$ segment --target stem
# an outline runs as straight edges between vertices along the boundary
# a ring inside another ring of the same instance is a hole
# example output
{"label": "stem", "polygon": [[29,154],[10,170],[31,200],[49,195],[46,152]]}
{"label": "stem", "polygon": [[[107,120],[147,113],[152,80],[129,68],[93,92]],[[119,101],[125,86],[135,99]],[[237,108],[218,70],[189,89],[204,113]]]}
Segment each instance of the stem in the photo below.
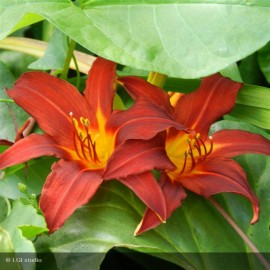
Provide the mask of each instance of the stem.
{"label": "stem", "polygon": [[226,212],[213,198],[212,198],[207,199],[211,202],[220,213],[227,221],[233,228],[237,233],[249,247],[254,254],[255,254],[258,259],[266,269],[270,270],[270,265],[268,261],[264,258],[260,252],[247,236],[245,234],[241,229]]}
{"label": "stem", "polygon": [[10,103],[14,103],[14,101],[10,99],[0,99],[0,102]]}
{"label": "stem", "polygon": [[167,78],[167,76],[163,74],[156,72],[150,72],[148,76],[147,81],[152,84],[162,88],[164,85]]}
{"label": "stem", "polygon": [[5,203],[6,201],[7,209],[7,215],[8,217],[11,211],[11,205],[9,200],[5,197],[4,196]]}
{"label": "stem", "polygon": [[67,77],[69,69],[70,64],[73,54],[74,48],[75,50],[76,42],[73,40],[71,40],[69,44],[67,55],[65,60],[62,72],[60,76],[61,79],[67,80]]}
{"label": "stem", "polygon": [[[27,38],[17,37],[8,37],[3,40],[0,41],[0,49],[4,49],[16,51],[32,55],[39,58],[43,56],[45,51],[46,50],[48,45],[47,42],[40,41]],[[93,56],[82,52],[76,51],[74,51],[74,55],[76,58],[80,72],[87,74],[92,64],[96,58],[96,57]],[[70,63],[70,68],[72,69],[76,69],[73,59]]]}
{"label": "stem", "polygon": [[74,62],[76,70],[76,88],[79,89],[80,83],[80,78],[81,80],[79,67],[75,56],[73,53],[72,58],[72,59]]}

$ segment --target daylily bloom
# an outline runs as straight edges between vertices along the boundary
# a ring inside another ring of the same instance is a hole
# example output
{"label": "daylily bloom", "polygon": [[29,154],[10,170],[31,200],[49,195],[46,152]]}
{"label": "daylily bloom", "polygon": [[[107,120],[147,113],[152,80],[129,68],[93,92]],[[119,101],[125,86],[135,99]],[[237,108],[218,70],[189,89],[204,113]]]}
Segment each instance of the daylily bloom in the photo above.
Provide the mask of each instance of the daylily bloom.
{"label": "daylily bloom", "polygon": [[[42,72],[28,72],[21,76],[11,90],[7,90],[8,95],[37,121],[44,134],[32,134],[19,140],[8,149],[0,155],[0,170],[8,167],[41,156],[55,156],[61,159],[52,166],[52,171],[47,178],[42,191],[40,201],[40,207],[44,214],[50,233],[61,227],[67,219],[76,209],[90,200],[104,180],[109,180],[115,178],[133,190],[138,197],[163,220],[167,217],[164,197],[159,186],[151,172],[154,168],[161,169],[173,169],[174,165],[168,160],[164,147],[165,139],[164,127],[176,125],[173,120],[168,118],[167,113],[159,112],[153,114],[150,103],[147,107],[145,101],[137,102],[129,110],[113,110],[112,105],[115,92],[113,85],[116,79],[116,64],[112,62],[98,57],[89,73],[84,94],[80,94],[76,88],[67,82]],[[145,124],[153,122],[151,130]],[[176,128],[181,129],[180,123]]]}
{"label": "daylily bloom", "polygon": [[[140,99],[150,100],[154,103],[164,104],[163,109],[173,116],[176,121],[188,128],[190,132],[179,131],[172,127],[167,129],[167,135],[165,148],[168,156],[176,168],[172,170],[162,170],[160,178],[160,183],[166,202],[167,214],[166,219],[170,216],[175,209],[181,206],[181,202],[185,199],[187,195],[185,189],[189,190],[206,198],[218,193],[225,192],[231,192],[239,194],[249,199],[253,207],[253,217],[251,221],[252,224],[258,220],[259,210],[259,201],[251,189],[247,180],[245,173],[238,163],[231,159],[231,157],[247,153],[254,153],[270,155],[270,141],[259,135],[241,130],[220,130],[210,136],[208,136],[210,125],[232,109],[234,105],[238,91],[241,87],[241,83],[237,83],[216,73],[215,75],[203,79],[201,86],[195,91],[189,94],[171,93],[167,97],[161,96],[162,89],[150,84],[139,78],[133,77],[125,77],[120,79],[124,86],[136,101]],[[134,233],[137,235],[159,225],[161,221],[152,210],[148,208],[145,213],[144,217]],[[172,112],[170,105],[174,107]],[[170,102],[167,101],[170,96]]]}

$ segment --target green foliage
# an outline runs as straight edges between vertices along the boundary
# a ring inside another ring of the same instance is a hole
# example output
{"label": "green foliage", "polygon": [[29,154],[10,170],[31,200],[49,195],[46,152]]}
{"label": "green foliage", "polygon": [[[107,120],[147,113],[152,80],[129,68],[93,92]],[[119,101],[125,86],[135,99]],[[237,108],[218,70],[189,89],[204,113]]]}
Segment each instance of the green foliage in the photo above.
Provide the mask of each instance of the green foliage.
{"label": "green foliage", "polygon": [[[67,41],[67,39],[60,31],[56,30],[53,33],[51,38],[48,44],[48,47],[43,57],[34,62],[30,64],[28,68],[32,69],[45,70],[49,70],[54,69],[58,70],[63,68],[68,46]],[[57,54],[55,53],[57,50]]]}
{"label": "green foliage", "polygon": [[[256,133],[270,139],[270,72],[270,0],[243,1],[239,0],[99,0],[48,0],[2,0],[0,4],[0,40],[10,35],[40,38],[49,42],[43,57],[39,59],[21,53],[4,50],[0,51],[0,139],[14,140],[16,133],[16,123],[19,128],[29,116],[11,101],[4,90],[11,87],[18,76],[30,69],[61,71],[65,63],[69,40],[77,41],[77,50],[105,57],[125,66],[119,66],[118,76],[137,75],[146,79],[149,71],[157,71],[169,76],[164,87],[166,91],[191,92],[199,86],[201,77],[220,71],[223,75],[244,83],[232,112],[211,127],[211,133],[221,129],[241,129]],[[0,173],[0,269],[43,269],[33,263],[44,251],[44,267],[63,270],[84,269],[99,270],[104,259],[113,260],[112,254],[122,254],[148,270],[155,264],[134,251],[161,259],[163,264],[156,263],[156,270],[167,268],[167,262],[173,263],[177,269],[264,269],[260,261],[209,201],[191,193],[180,208],[162,225],[137,237],[132,235],[144,212],[144,206],[130,190],[115,181],[104,183],[91,202],[77,210],[61,229],[51,235],[47,235],[46,223],[38,206],[38,198],[55,158],[40,158],[6,169]],[[261,204],[260,221],[254,225],[249,225],[252,215],[251,205],[245,198],[232,194],[220,194],[215,197],[266,259],[270,262],[269,205],[270,186],[269,182],[270,158],[258,155],[245,155],[236,158],[247,174],[250,183]],[[114,103],[114,109],[124,109],[129,107],[131,100],[119,90]],[[69,72],[69,81],[83,90],[85,86],[85,77],[79,80],[75,72]],[[110,262],[109,267],[124,267]],[[22,256],[21,252],[28,252],[27,258]],[[7,256],[4,251],[13,263],[6,262]],[[0,146],[0,153],[7,148]],[[35,48],[28,47],[29,54]],[[35,132],[42,132],[36,127]]]}
{"label": "green foliage", "polygon": [[172,76],[187,78],[195,78],[208,75],[218,71],[243,58],[260,48],[268,42],[270,38],[268,30],[270,26],[270,5],[268,1],[254,1],[247,3],[239,0],[227,1],[208,0],[204,1],[195,0],[145,1],[140,0],[110,1],[103,0],[97,1],[82,1],[82,7],[76,6],[67,0],[56,1],[30,0],[21,0],[19,5],[17,1],[3,0],[1,4],[0,17],[5,26],[0,33],[0,38],[7,36],[14,28],[18,29],[20,21],[28,14],[27,23],[23,23],[22,26],[36,22],[37,18],[31,14],[38,14],[50,22],[64,33],[89,50],[99,55],[116,61],[123,64],[141,69],[154,70]]}
{"label": "green foliage", "polygon": [[270,83],[270,42],[268,42],[268,44],[259,51],[258,58],[260,67],[265,76],[266,80],[267,78],[268,83]]}
{"label": "green foliage", "polygon": [[[1,265],[6,267],[2,269],[9,269],[9,267],[18,267],[15,269],[19,269],[28,270],[35,269],[35,263],[25,261],[26,258],[34,260],[35,256],[35,249],[33,244],[31,240],[39,234],[47,231],[45,222],[43,216],[39,215],[36,210],[31,204],[27,204],[19,199],[13,202],[13,206],[11,211],[4,221],[0,222],[0,230],[1,238],[0,242],[1,252],[6,252],[6,258],[9,257],[11,261],[1,260]],[[2,258],[5,254],[0,254]],[[15,254],[18,254],[17,258]],[[21,254],[27,254],[25,255],[19,255]]]}
{"label": "green foliage", "polygon": [[[98,269],[104,257],[103,253],[114,247],[123,247],[133,250],[144,252],[172,262],[187,269],[264,269],[257,260],[255,255],[245,253],[248,249],[237,234],[208,201],[190,193],[181,208],[177,210],[167,222],[156,229],[137,237],[133,237],[134,230],[142,216],[144,207],[131,191],[118,183],[114,182],[105,184],[90,203],[76,211],[74,215],[67,221],[63,228],[41,242],[40,245],[49,245],[51,252],[55,253],[57,264],[60,269],[75,269],[80,266],[81,268],[91,261],[93,269]],[[270,159],[262,156],[247,155],[238,160],[249,173],[249,179],[261,201],[261,221],[254,225],[249,225],[252,215],[251,205],[243,198],[236,195],[228,194],[216,197],[227,206],[228,212],[250,238],[254,241],[261,252],[269,253],[269,222],[267,217],[269,212],[268,193],[269,195],[268,174],[270,167]],[[72,251],[75,255],[63,256],[58,253]],[[89,256],[90,252],[103,252]],[[89,252],[84,255],[78,256],[82,252]]]}

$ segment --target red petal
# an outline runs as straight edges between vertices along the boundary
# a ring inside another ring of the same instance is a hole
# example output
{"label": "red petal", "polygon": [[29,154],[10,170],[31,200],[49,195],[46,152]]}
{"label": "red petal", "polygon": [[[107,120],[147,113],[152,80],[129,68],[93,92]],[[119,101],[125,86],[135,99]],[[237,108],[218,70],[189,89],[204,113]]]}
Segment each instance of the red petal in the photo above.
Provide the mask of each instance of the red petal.
{"label": "red petal", "polygon": [[[165,173],[161,175],[160,183],[164,196],[166,203],[166,209],[167,213],[166,220],[170,217],[174,210],[181,206],[182,201],[186,198],[186,194],[184,190],[180,184],[176,182],[172,183]],[[155,213],[151,210],[152,209],[147,208],[144,215],[143,219],[137,227],[134,234],[137,235],[156,227],[162,223]]]}
{"label": "red petal", "polygon": [[113,85],[116,79],[116,63],[102,58],[98,57],[94,62],[91,68],[86,84],[86,88],[84,94],[94,112],[100,111],[105,119],[108,119],[112,111],[112,107],[113,99],[115,92]]}
{"label": "red petal", "polygon": [[165,130],[169,127],[174,127],[179,130],[187,129],[181,124],[177,123],[171,115],[164,110],[160,109],[157,105],[144,100],[140,100],[134,104],[131,108],[125,111],[114,111],[109,120],[107,124],[107,129],[110,130],[114,130],[114,131],[118,129],[118,133],[116,139],[116,145],[128,139],[141,139],[145,140],[154,137],[158,133]]}
{"label": "red petal", "polygon": [[42,156],[55,156],[60,158],[68,155],[64,150],[59,147],[51,137],[47,135],[32,134],[20,140],[14,144],[8,149],[0,155],[0,170],[10,166],[17,164],[22,163],[31,159]]}
{"label": "red petal", "polygon": [[128,77],[124,77],[117,79],[121,82],[122,82],[127,91],[133,99],[137,100],[143,98],[155,103],[157,105],[161,108],[165,109],[167,112],[173,115],[174,114],[174,110],[170,103],[170,98],[168,94],[160,88],[142,79],[137,77],[130,76]]}
{"label": "red petal", "polygon": [[259,202],[257,198],[251,189],[247,180],[245,173],[241,167],[235,161],[228,159],[208,159],[201,163],[197,164],[196,168],[196,172],[187,176],[183,176],[178,179],[183,186],[188,189],[198,194],[207,198],[215,194],[225,192],[231,192],[239,194],[245,197],[250,200],[253,206],[254,215],[251,223],[255,223],[258,219],[259,209]]}
{"label": "red petal", "polygon": [[159,185],[154,177],[151,172],[145,172],[145,173],[134,175],[132,175],[122,179],[119,179],[119,181],[128,187],[145,203],[148,208],[152,209],[156,214],[162,221],[166,219],[167,214],[166,213],[166,206],[164,197]]}
{"label": "red petal", "polygon": [[241,83],[238,83],[224,77],[219,74],[216,74],[203,79],[201,86],[194,92],[185,95],[180,98],[175,107],[177,120],[182,124],[188,128],[193,129],[200,133],[204,136],[207,135],[210,125],[223,115],[231,111],[234,105],[236,98],[238,92],[242,85]]}
{"label": "red petal", "polygon": [[51,233],[60,228],[77,208],[87,203],[96,192],[102,182],[101,171],[90,171],[82,167],[77,163],[60,160],[60,161],[52,166],[52,172],[48,177],[43,188],[40,200],[40,207],[43,212],[49,229]]}
{"label": "red petal", "polygon": [[213,134],[213,152],[211,153],[211,157],[215,156],[232,157],[242,154],[249,153],[254,153],[261,154],[270,155],[270,140],[265,138],[260,135],[240,130],[221,130]]}
{"label": "red petal", "polygon": [[72,139],[72,126],[70,122],[70,118],[69,113],[72,112],[74,117],[78,118],[82,116],[86,118],[90,116],[89,107],[85,99],[74,86],[65,81],[52,76],[46,73],[40,72],[29,72],[24,74],[16,81],[15,85],[11,90],[7,90],[7,94],[20,106],[32,116],[36,119],[40,127],[48,134],[56,138],[58,142],[65,145],[69,145],[73,144]]}
{"label": "red petal", "polygon": [[104,178],[109,179],[122,177],[126,177],[133,174],[139,174],[146,171],[150,171],[154,169],[166,169],[170,170],[176,168],[167,156],[164,148],[165,142],[166,132],[159,134],[150,140],[129,140],[117,147],[110,158],[104,173]]}

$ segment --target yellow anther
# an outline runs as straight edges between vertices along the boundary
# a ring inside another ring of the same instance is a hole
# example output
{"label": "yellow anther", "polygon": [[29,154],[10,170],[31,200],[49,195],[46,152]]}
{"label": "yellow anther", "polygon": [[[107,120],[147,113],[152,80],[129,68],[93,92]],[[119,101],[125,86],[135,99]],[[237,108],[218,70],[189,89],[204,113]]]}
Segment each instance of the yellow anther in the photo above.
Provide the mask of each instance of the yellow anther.
{"label": "yellow anther", "polygon": [[80,117],[80,121],[84,126],[88,127],[89,125],[90,124],[88,119],[86,118]]}
{"label": "yellow anther", "polygon": [[201,137],[200,133],[197,133],[196,135],[196,139],[200,139]]}

